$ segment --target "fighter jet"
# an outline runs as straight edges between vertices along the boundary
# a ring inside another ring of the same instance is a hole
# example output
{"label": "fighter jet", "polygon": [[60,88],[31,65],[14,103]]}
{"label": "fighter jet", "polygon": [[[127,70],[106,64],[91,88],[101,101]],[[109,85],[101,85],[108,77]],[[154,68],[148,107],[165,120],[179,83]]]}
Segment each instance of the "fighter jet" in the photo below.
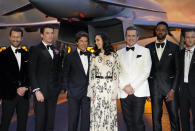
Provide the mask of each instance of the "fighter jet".
{"label": "fighter jet", "polygon": [[[20,26],[24,27],[29,30],[46,24],[50,24],[59,25],[58,40],[62,41],[66,43],[74,43],[74,37],[76,32],[80,30],[88,31],[90,39],[90,44],[94,43],[93,35],[98,32],[103,32],[107,33],[110,37],[113,44],[124,42],[124,32],[128,26],[136,26],[141,32],[141,39],[148,38],[153,36],[153,30],[156,23],[163,20],[168,23],[172,30],[187,28],[195,28],[195,24],[167,21],[166,11],[160,6],[160,4],[153,0],[29,0],[31,1],[23,0],[15,0],[16,4],[11,5],[9,8],[0,8],[0,15],[4,16],[13,16],[19,12],[26,13],[34,9],[41,11],[37,13],[37,17],[44,17],[44,21],[39,22],[35,21],[36,17],[32,22],[25,22],[18,19],[17,22],[19,24],[13,23],[10,24],[6,23],[0,24],[0,28],[12,26]],[[52,19],[49,21],[45,21],[48,17]],[[33,18],[34,16],[27,16]],[[9,0],[7,1],[13,1]]]}

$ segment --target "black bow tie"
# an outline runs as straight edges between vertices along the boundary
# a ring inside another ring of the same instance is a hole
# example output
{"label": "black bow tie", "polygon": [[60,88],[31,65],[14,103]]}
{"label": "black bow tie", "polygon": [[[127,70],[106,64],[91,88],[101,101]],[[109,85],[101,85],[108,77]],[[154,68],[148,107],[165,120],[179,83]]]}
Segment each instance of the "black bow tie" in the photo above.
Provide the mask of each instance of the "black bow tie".
{"label": "black bow tie", "polygon": [[126,47],[126,51],[132,50],[133,52],[135,48],[136,47]]}
{"label": "black bow tie", "polygon": [[164,42],[162,43],[156,43],[157,48],[160,48],[161,45],[161,48],[163,48],[165,44]]}
{"label": "black bow tie", "polygon": [[49,51],[49,47],[52,51],[53,48],[53,45],[48,45],[46,46]]}
{"label": "black bow tie", "polygon": [[15,49],[15,53],[21,53],[22,51],[22,49]]}
{"label": "black bow tie", "polygon": [[85,51],[86,52],[80,51],[80,55],[88,55],[89,53]]}
{"label": "black bow tie", "polygon": [[191,50],[186,49],[185,52],[193,53],[193,51]]}

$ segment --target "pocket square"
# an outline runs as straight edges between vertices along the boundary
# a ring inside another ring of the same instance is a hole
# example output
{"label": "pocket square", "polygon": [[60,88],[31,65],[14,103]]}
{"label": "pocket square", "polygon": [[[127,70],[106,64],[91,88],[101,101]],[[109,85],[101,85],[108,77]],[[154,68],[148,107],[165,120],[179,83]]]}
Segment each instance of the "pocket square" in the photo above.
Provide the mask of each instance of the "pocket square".
{"label": "pocket square", "polygon": [[168,56],[172,56],[172,53],[169,53]]}
{"label": "pocket square", "polygon": [[136,58],[138,58],[142,56],[143,55],[137,55]]}

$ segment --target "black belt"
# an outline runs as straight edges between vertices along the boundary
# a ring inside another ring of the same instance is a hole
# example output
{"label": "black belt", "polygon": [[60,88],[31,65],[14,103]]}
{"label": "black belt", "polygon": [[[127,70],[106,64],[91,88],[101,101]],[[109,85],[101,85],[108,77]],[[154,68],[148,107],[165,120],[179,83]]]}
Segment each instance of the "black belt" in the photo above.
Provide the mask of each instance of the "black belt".
{"label": "black belt", "polygon": [[112,79],[112,76],[105,76],[107,77],[99,76],[95,76],[96,78],[105,79]]}

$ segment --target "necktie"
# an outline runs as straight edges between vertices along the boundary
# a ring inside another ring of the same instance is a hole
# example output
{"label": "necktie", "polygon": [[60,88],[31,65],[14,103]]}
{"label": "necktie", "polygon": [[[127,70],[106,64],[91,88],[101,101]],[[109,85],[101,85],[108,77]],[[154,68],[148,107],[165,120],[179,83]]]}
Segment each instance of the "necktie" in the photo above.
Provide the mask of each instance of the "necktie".
{"label": "necktie", "polygon": [[136,47],[126,47],[126,51],[132,50],[133,52],[135,48]]}
{"label": "necktie", "polygon": [[165,44],[164,42],[162,43],[156,43],[157,48],[160,48],[161,45],[161,48],[163,48]]}
{"label": "necktie", "polygon": [[86,52],[80,51],[80,55],[88,55],[89,53],[85,51]]}
{"label": "necktie", "polygon": [[15,53],[21,53],[22,51],[22,49],[17,49],[16,48]]}

